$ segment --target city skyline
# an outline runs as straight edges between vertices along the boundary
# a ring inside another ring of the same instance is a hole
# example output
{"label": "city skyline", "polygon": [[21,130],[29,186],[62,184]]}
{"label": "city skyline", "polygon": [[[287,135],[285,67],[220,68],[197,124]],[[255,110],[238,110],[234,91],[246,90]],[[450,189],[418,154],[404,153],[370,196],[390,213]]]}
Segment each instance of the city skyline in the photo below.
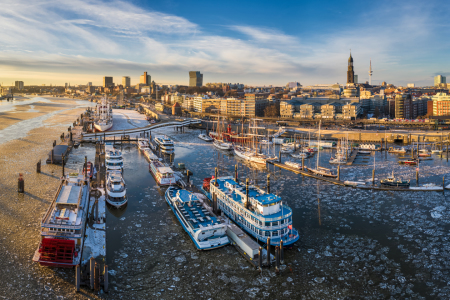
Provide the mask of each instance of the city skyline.
{"label": "city skyline", "polygon": [[0,82],[6,85],[23,80],[26,85],[43,84],[63,85],[68,81],[74,85],[89,82],[101,86],[103,76],[112,76],[119,85],[122,76],[130,76],[131,84],[137,84],[143,71],[147,70],[156,83],[189,85],[188,71],[199,70],[204,76],[203,82],[242,82],[249,85],[283,85],[291,81],[300,81],[302,85],[346,83],[347,60],[350,48],[355,61],[354,69],[360,83],[369,80],[369,64],[372,59],[373,83],[379,85],[382,81],[404,86],[408,83],[414,83],[418,86],[431,86],[436,75],[450,76],[445,67],[450,65],[447,55],[450,45],[442,36],[446,36],[450,27],[444,13],[450,4],[433,0],[425,4],[404,1],[397,3],[384,2],[364,4],[354,1],[342,3],[327,2],[319,7],[311,3],[297,2],[279,4],[250,1],[221,4],[199,1],[194,4],[167,1],[149,4],[143,1],[115,1],[113,6],[99,0],[60,1],[57,6],[47,1],[16,0],[7,2],[0,16],[4,28],[0,34],[3,43],[0,52]]}

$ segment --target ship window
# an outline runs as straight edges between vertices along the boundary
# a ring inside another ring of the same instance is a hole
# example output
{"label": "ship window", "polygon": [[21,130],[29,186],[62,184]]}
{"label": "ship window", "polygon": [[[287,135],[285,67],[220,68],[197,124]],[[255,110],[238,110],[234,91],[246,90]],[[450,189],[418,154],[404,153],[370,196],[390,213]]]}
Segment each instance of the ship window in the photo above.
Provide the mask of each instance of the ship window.
{"label": "ship window", "polygon": [[278,231],[274,231],[273,233],[272,231],[272,236],[278,236]]}
{"label": "ship window", "polygon": [[268,226],[266,227],[270,226],[270,222],[265,222],[265,226]]}
{"label": "ship window", "polygon": [[278,221],[276,222],[272,222],[272,226],[276,226],[280,224],[279,223]]}
{"label": "ship window", "polygon": [[269,231],[265,231],[264,234],[264,236],[270,236],[270,232]]}

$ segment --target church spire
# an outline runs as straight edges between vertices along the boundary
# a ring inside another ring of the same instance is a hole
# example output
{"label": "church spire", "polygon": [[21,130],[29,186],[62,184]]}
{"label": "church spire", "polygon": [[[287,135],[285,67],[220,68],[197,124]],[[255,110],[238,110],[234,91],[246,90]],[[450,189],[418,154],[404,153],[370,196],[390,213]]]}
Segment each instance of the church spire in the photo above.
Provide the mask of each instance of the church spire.
{"label": "church spire", "polygon": [[351,49],[350,51],[350,56],[348,60],[348,64],[347,79],[347,84],[354,84],[354,74],[353,63],[353,59],[351,53]]}

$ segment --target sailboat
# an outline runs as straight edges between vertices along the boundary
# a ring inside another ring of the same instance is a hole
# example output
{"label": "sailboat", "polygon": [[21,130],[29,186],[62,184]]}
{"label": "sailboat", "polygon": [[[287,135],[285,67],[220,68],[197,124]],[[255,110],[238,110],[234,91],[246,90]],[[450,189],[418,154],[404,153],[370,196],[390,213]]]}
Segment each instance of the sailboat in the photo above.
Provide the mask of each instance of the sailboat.
{"label": "sailboat", "polygon": [[348,141],[346,141],[343,137],[339,142],[335,156],[330,158],[329,164],[346,164],[347,162]]}
{"label": "sailboat", "polygon": [[252,133],[248,135],[252,136],[252,147],[237,146],[236,144],[234,147],[234,153],[238,156],[246,160],[257,163],[264,164],[269,160],[275,160],[278,158],[275,156],[269,156],[262,153],[258,153],[258,149],[255,145],[255,137],[259,136],[256,129],[264,129],[264,127],[258,127],[256,122],[261,120],[259,119],[252,119],[253,125],[250,124],[249,129],[252,129]]}
{"label": "sailboat", "polygon": [[[317,158],[316,168],[315,169],[306,167],[307,170],[312,173],[318,175],[326,177],[337,178],[337,175],[334,175],[330,169],[322,167],[319,166],[320,148],[321,147],[318,147]],[[319,121],[319,128],[318,141],[318,145],[320,145],[320,138],[321,134],[320,133],[321,125],[321,121]]]}
{"label": "sailboat", "polygon": [[223,126],[221,126],[220,119],[220,115],[218,115],[218,121],[216,131],[217,133],[214,140],[213,145],[217,148],[221,150],[233,150],[233,144],[230,142],[228,142],[224,141],[224,139],[222,131]]}

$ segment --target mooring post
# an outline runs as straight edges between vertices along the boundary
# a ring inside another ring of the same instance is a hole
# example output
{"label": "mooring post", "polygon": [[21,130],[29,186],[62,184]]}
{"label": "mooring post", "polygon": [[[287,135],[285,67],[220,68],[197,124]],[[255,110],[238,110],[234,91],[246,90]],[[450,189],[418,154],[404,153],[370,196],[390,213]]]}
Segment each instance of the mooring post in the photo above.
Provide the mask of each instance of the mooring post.
{"label": "mooring post", "polygon": [[238,167],[236,163],[235,168],[235,181],[238,185]]}
{"label": "mooring post", "polygon": [[80,286],[81,284],[80,279],[81,281],[81,276],[80,265],[78,265],[80,264],[76,265],[75,272],[75,274],[76,290],[75,288],[76,292],[79,292],[80,290]]}
{"label": "mooring post", "polygon": [[262,272],[262,247],[259,247],[259,256],[258,267],[260,272]]}
{"label": "mooring post", "polygon": [[51,163],[53,164],[54,150],[52,147],[51,154]]}
{"label": "mooring post", "polygon": [[416,168],[416,186],[420,185],[419,184],[419,170],[420,169]]}
{"label": "mooring post", "polygon": [[66,155],[62,154],[62,177],[66,176],[65,175],[65,156]]}
{"label": "mooring post", "polygon": [[267,266],[270,267],[270,237],[268,237],[267,240]]}
{"label": "mooring post", "polygon": [[18,192],[20,193],[24,193],[24,181],[23,174],[21,173],[19,173],[18,184]]}
{"label": "mooring post", "polygon": [[92,257],[91,256],[89,263],[90,261],[90,270],[89,268],[90,274],[90,288],[93,289],[94,289],[94,277],[95,259]]}
{"label": "mooring post", "polygon": [[284,254],[283,245],[283,241],[281,238],[280,243],[280,263],[283,264],[284,264]]}
{"label": "mooring post", "polygon": [[302,172],[304,169],[304,156],[302,156]]}
{"label": "mooring post", "polygon": [[100,287],[99,270],[99,265],[96,261],[95,263],[94,270],[94,289],[95,291],[99,291]]}
{"label": "mooring post", "polygon": [[37,170],[36,168],[37,173],[41,173],[41,160],[39,160],[37,164]]}
{"label": "mooring post", "polygon": [[103,285],[103,290],[106,294],[108,291],[108,265],[105,265],[104,268]]}
{"label": "mooring post", "polygon": [[279,250],[279,246],[275,246],[275,251],[276,265],[275,270],[276,274],[279,274],[280,264]]}
{"label": "mooring post", "polygon": [[249,207],[249,180],[250,179],[246,178],[246,201],[245,206],[247,210]]}
{"label": "mooring post", "polygon": [[372,172],[372,185],[374,185],[375,170],[376,169],[373,169]]}
{"label": "mooring post", "polygon": [[87,156],[85,156],[85,165],[84,163],[85,169],[85,179],[87,180],[88,179],[87,170]]}
{"label": "mooring post", "polygon": [[106,141],[106,133],[104,131],[104,135],[103,140]]}
{"label": "mooring post", "polygon": [[267,193],[270,194],[270,174],[267,174]]}
{"label": "mooring post", "polygon": [[337,174],[337,180],[340,181],[340,165],[338,165]]}

